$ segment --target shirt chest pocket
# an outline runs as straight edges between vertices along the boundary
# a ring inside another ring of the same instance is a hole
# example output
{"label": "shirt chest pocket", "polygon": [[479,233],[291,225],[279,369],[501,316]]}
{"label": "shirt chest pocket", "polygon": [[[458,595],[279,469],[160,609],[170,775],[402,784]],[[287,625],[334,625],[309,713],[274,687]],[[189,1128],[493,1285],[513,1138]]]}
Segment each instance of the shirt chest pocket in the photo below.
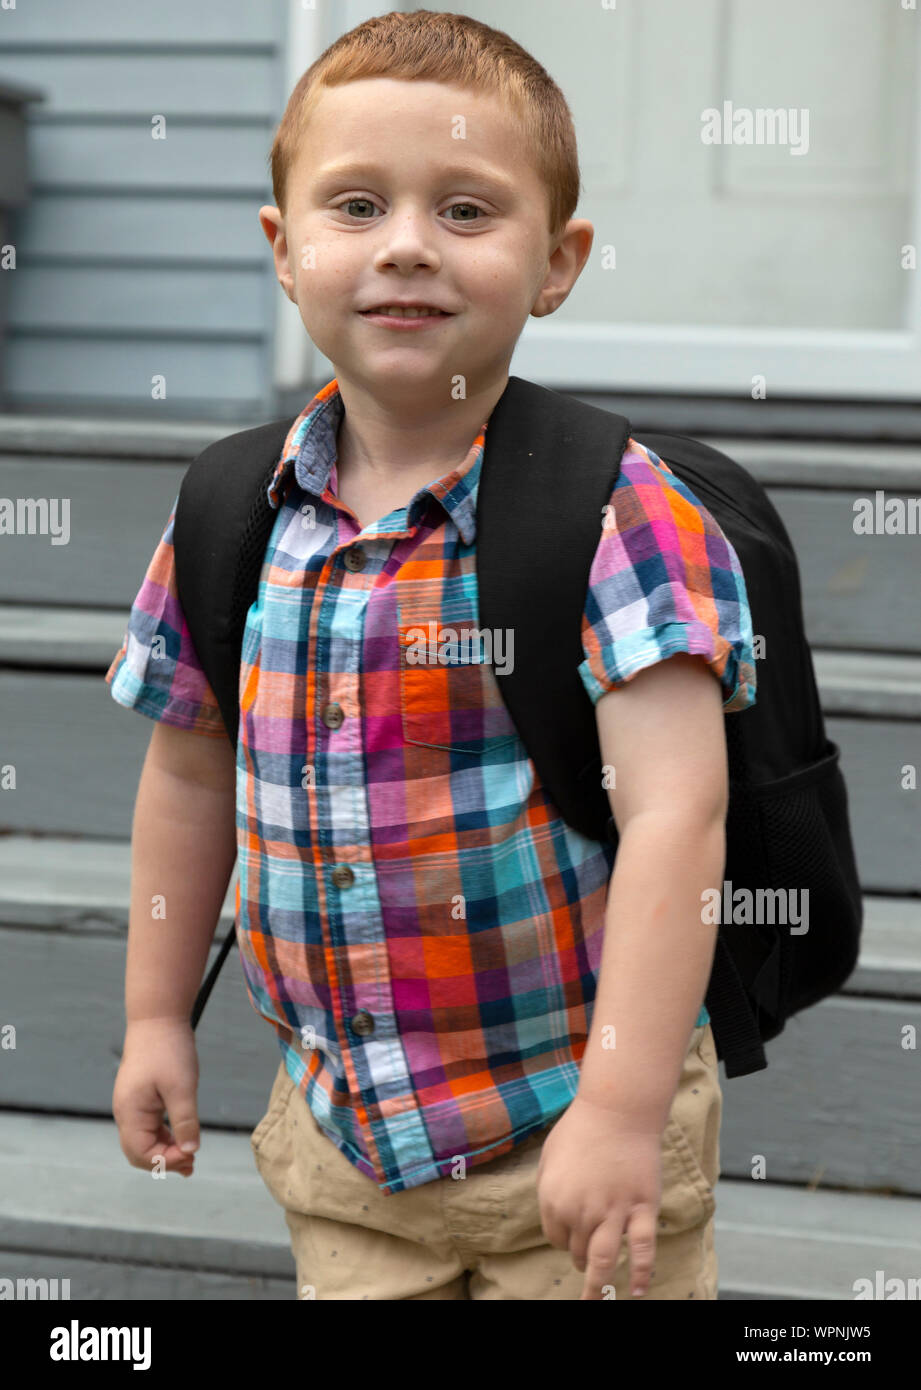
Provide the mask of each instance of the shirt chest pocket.
{"label": "shirt chest pocket", "polygon": [[428,586],[413,586],[398,599],[399,681],[402,730],[406,743],[478,757],[501,748],[511,748],[519,739],[502,697],[493,664],[503,668],[512,655],[508,643],[480,632],[470,602],[441,603]]}

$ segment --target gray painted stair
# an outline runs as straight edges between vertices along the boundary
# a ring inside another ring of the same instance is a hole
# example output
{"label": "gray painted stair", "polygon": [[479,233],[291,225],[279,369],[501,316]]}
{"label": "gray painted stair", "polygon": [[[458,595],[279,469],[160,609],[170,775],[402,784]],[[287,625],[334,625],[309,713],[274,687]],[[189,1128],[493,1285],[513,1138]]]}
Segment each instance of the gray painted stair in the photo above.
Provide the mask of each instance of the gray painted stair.
{"label": "gray painted stair", "polygon": [[[0,418],[0,497],[69,498],[69,543],[52,546],[48,535],[4,536],[0,552],[0,702],[4,714],[0,766],[16,767],[16,791],[0,791],[0,1024],[15,1023],[17,1041],[0,1070],[0,1252],[0,1277],[72,1277],[74,1297],[275,1299],[295,1296],[286,1226],[256,1174],[247,1137],[264,1112],[279,1056],[275,1034],[249,1003],[236,950],[231,953],[199,1028],[201,1153],[191,1182],[171,1176],[150,1196],[121,1153],[111,1118],[111,1097],[123,1036],[123,981],[130,880],[130,825],[136,787],[153,722],[118,708],[101,678],[121,643],[129,609],[190,457],[212,440],[260,421],[177,423],[22,417]],[[841,747],[867,911],[859,968],[840,994],[796,1019],[768,1049],[769,1070],[725,1083],[717,1233],[723,1298],[852,1298],[855,1278],[918,1277],[921,1194],[918,1052],[905,1044],[908,1028],[921,1029],[921,794],[903,789],[903,769],[921,762],[921,608],[917,601],[917,536],[854,536],[853,501],[880,488],[903,498],[921,493],[921,451],[917,448],[713,439],[763,482],[786,523],[800,560],[806,617],[829,734]],[[234,882],[230,882],[218,940],[231,926]],[[757,1161],[766,1163],[767,1182],[750,1178]]]}
{"label": "gray painted stair", "polygon": [[[171,1173],[160,1181],[126,1164],[112,1121],[0,1114],[0,1278],[69,1279],[71,1299],[283,1299],[296,1297],[295,1270],[283,1214],[260,1182],[247,1136],[204,1130],[194,1175],[187,1180]],[[852,1300],[859,1279],[917,1279],[921,1266],[921,1200],[805,1190],[721,1179],[717,1186],[716,1242],[722,1299]]]}
{"label": "gray painted stair", "polygon": [[[8,603],[59,604],[63,593],[75,605],[128,609],[138,589],[147,562],[161,534],[188,460],[209,442],[255,421],[184,426],[152,423],[145,431],[132,424],[37,420],[32,417],[0,418],[0,497],[70,499],[70,536],[67,544],[53,545],[48,534],[6,536],[0,552],[0,594]],[[721,444],[762,481],[788,529],[800,562],[807,633],[817,647],[921,654],[921,607],[917,602],[917,537],[913,535],[855,535],[853,503],[882,489],[888,497],[905,498],[921,494],[921,450],[800,445],[798,474],[788,445],[725,440]],[[130,486],[115,486],[119,473],[130,478]]]}
{"label": "gray painted stair", "polygon": [[[921,906],[916,899],[870,898],[866,900],[867,924],[859,967],[841,994],[795,1018],[768,1049],[768,1070],[724,1083],[722,1166],[726,1176],[748,1178],[756,1156],[763,1156],[770,1181],[881,1189],[921,1196],[917,1155],[921,1141],[921,1112],[904,1098],[917,1095],[917,1053],[903,1046],[904,1031],[909,1024],[921,1032]],[[108,1115],[124,1030],[122,995],[130,877],[130,849],[123,843],[0,836],[0,927],[4,964],[3,1022],[16,1024],[17,1047],[0,1072],[0,1105],[36,1111]],[[274,1030],[252,1010],[236,949],[229,956],[197,1031],[201,1070],[199,1112],[203,1123],[252,1130],[263,1113],[279,1056]],[[232,923],[234,879],[230,882],[218,940]]]}

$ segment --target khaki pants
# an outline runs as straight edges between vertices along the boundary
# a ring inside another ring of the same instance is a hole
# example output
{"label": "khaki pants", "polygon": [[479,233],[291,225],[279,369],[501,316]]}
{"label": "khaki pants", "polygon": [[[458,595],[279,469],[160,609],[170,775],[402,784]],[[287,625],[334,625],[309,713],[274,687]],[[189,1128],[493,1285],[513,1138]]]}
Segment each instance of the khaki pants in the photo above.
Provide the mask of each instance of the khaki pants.
{"label": "khaki pants", "polygon": [[[268,1110],[250,1137],[257,1166],[270,1194],[284,1208],[296,1264],[298,1298],[357,1300],[452,1299],[578,1300],[585,1282],[568,1252],[549,1245],[541,1226],[535,1179],[541,1147],[555,1120],[504,1156],[468,1171],[463,1180],[437,1179],[416,1188],[386,1195],[342,1154],[320,1129],[282,1062],[272,1089]],[[713,1235],[722,1100],[714,1039],[709,1024],[694,1029],[662,1142],[662,1199],[659,1213],[654,1272],[648,1299],[717,1299],[717,1264]],[[614,1284],[616,1299],[630,1299],[627,1239],[623,1239]]]}

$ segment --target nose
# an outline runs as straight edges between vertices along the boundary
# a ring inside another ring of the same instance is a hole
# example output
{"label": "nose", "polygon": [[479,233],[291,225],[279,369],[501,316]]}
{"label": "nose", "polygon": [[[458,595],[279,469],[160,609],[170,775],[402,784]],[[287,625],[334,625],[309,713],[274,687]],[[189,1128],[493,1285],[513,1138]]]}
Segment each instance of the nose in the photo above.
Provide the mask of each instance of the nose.
{"label": "nose", "polygon": [[381,220],[382,224],[379,243],[374,259],[375,268],[394,267],[401,271],[409,271],[420,265],[434,267],[440,266],[440,256],[435,243],[434,229],[428,215],[420,207],[407,207]]}

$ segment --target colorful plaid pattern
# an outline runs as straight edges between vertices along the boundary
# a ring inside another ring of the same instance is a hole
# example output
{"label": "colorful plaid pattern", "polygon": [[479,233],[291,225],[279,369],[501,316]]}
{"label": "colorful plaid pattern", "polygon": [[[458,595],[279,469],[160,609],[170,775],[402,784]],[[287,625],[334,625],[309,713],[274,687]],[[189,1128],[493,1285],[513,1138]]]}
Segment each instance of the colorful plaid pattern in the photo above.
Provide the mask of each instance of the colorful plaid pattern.
{"label": "colorful plaid pattern", "polygon": [[[386,1193],[446,1177],[460,1155],[472,1166],[498,1157],[559,1116],[575,1096],[592,1014],[613,853],[566,826],[545,794],[503,703],[487,652],[463,644],[462,629],[478,627],[474,506],[487,425],[483,425],[463,463],[363,530],[336,496],[336,434],[343,407],[335,379],[321,390],[293,424],[268,493],[278,512],[243,638],[237,756],[238,936],[249,998],[276,1031],[287,1070],[330,1141]],[[583,623],[585,659],[578,670],[592,699],[678,650],[702,655],[721,683],[726,711],[754,703],[755,682],[750,615],[739,560],[711,516],[657,456],[630,440],[594,563]],[[125,640],[105,676],[116,701],[184,729],[224,737],[217,702],[196,661],[176,594],[172,541],[175,504],[131,612]],[[446,662],[424,661],[449,627],[459,634]]]}

